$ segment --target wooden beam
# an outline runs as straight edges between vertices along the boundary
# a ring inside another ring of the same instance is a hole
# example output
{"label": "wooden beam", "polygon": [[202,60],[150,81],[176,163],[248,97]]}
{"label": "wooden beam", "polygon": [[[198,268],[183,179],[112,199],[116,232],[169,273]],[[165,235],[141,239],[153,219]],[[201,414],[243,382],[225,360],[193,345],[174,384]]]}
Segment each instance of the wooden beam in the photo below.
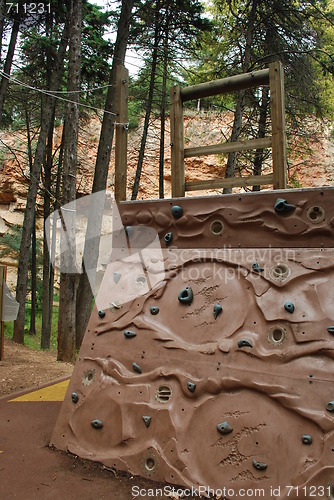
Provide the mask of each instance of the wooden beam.
{"label": "wooden beam", "polygon": [[4,324],[2,320],[3,297],[3,284],[6,278],[6,267],[4,266],[0,266],[0,361],[3,359],[4,355]]}
{"label": "wooden beam", "polygon": [[274,181],[273,184],[275,189],[286,189],[287,185],[287,176],[286,141],[285,118],[284,89],[284,72],[282,62],[274,62],[269,65],[270,89],[271,120],[272,122],[272,154]]}
{"label": "wooden beam", "polygon": [[184,148],[184,158],[208,155],[215,154],[227,153],[236,151],[240,151],[252,149],[265,148],[270,148],[272,144],[271,138],[265,138],[261,139],[246,140],[235,142],[229,142],[221,144],[190,148]]}
{"label": "wooden beam", "polygon": [[181,197],[185,196],[185,182],[184,159],[184,132],[183,109],[181,98],[181,90],[180,86],[175,86],[170,89],[170,130],[171,158],[171,170],[172,192],[172,197]]}
{"label": "wooden beam", "polygon": [[201,181],[187,182],[185,184],[185,190],[187,191],[206,190],[228,188],[239,187],[243,187],[257,185],[266,185],[272,184],[274,179],[273,174],[268,174],[264,175],[254,176],[240,177],[236,177],[221,179],[205,180]]}
{"label": "wooden beam", "polygon": [[269,84],[269,69],[264,69],[256,71],[225,78],[183,88],[181,91],[181,96],[182,102],[220,94],[223,94],[235,91],[239,91],[245,89]]}
{"label": "wooden beam", "polygon": [[122,65],[117,66],[116,87],[116,117],[115,148],[115,180],[114,184],[115,192],[115,198],[116,202],[126,200],[127,174],[127,151],[128,129],[128,86],[129,74],[127,69]]}

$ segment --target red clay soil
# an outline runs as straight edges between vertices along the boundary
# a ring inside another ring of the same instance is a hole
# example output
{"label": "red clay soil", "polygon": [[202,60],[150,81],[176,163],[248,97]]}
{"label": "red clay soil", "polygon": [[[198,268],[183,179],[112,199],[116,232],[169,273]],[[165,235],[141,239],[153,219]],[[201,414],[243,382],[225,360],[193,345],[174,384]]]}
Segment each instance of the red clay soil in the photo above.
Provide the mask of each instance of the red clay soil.
{"label": "red clay soil", "polygon": [[0,500],[22,499],[29,500],[65,499],[98,500],[102,499],[115,500],[131,500],[135,498],[146,499],[153,498],[160,499],[181,498],[178,494],[172,493],[172,487],[168,487],[162,495],[157,492],[159,488],[163,491],[164,485],[160,485],[141,478],[131,476],[106,468],[99,464],[82,460],[75,456],[50,448],[49,443],[61,405],[61,402],[7,402],[14,398],[14,394],[0,398]]}

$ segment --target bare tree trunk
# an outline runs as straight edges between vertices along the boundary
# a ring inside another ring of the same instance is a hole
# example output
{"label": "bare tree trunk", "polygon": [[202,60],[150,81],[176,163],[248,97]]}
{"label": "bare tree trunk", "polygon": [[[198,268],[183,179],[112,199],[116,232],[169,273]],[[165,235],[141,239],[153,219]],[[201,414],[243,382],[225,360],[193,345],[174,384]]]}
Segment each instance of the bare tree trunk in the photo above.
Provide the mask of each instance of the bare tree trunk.
{"label": "bare tree trunk", "polygon": [[[23,225],[18,266],[18,271],[16,293],[16,299],[20,305],[17,319],[14,323],[13,340],[18,343],[24,343],[24,333],[25,303],[26,299],[29,255],[29,251],[35,214],[35,206],[42,165],[45,158],[46,142],[52,122],[53,111],[55,106],[55,98],[47,96],[46,102],[41,119],[41,125],[40,132],[35,153],[34,161],[30,179]],[[51,90],[58,90],[63,70],[63,62],[67,45],[67,31],[65,26],[63,35],[58,52],[57,59],[52,76]]]}
{"label": "bare tree trunk", "polygon": [[[256,11],[258,0],[252,0],[250,14],[247,21],[246,42],[242,67],[243,72],[248,72],[250,64],[253,37],[256,15]],[[242,123],[242,117],[244,109],[246,92],[243,89],[239,94],[236,107],[231,137],[231,142],[237,141],[240,135]],[[228,156],[225,177],[228,178],[234,176],[237,157],[237,152],[231,152]],[[232,188],[224,188],[223,192],[227,194],[232,192]]]}
{"label": "bare tree trunk", "polygon": [[44,194],[43,217],[44,234],[43,241],[43,292],[42,315],[41,349],[49,349],[50,347],[51,328],[50,293],[50,278],[51,280],[50,271],[51,266],[50,263],[50,255],[48,247],[46,229],[46,221],[50,215],[51,211],[51,183],[53,144],[53,137],[55,113],[54,112],[52,119],[52,125],[51,125],[47,141],[46,156],[46,160],[44,166],[44,188],[45,186]]}
{"label": "bare tree trunk", "polygon": [[[129,34],[129,28],[134,0],[122,0],[122,7],[118,25],[117,35],[114,52],[112,67],[110,72],[109,83],[102,125],[95,167],[94,178],[92,192],[95,193],[105,190],[107,181],[114,129],[116,106],[116,71],[118,64],[124,64],[125,56]],[[98,261],[99,238],[93,238],[92,235],[100,234],[102,223],[102,209],[96,209],[90,211],[87,227],[84,254],[83,272],[80,276],[80,280],[78,290],[76,320],[76,348],[80,348],[85,331],[91,312],[91,307],[93,296],[93,292],[85,269],[95,269]]]}
{"label": "bare tree trunk", "polygon": [[[269,87],[263,87],[262,90],[262,101],[261,101],[259,118],[257,138],[265,138],[266,132],[266,128],[267,116],[269,100]],[[260,148],[255,151],[253,163],[254,167],[254,175],[261,175],[264,158],[264,149]],[[253,191],[260,191],[260,185],[253,185]]]}
{"label": "bare tree trunk", "polygon": [[152,106],[157,62],[160,26],[159,21],[160,0],[156,2],[155,18],[155,32],[153,49],[152,54],[152,61],[150,82],[148,98],[146,104],[146,110],[143,130],[136,172],[134,183],[132,191],[132,195],[131,199],[136,200],[137,198],[141,173],[144,157],[146,143]]}
{"label": "bare tree trunk", "polygon": [[[81,38],[82,4],[81,0],[70,0],[71,24],[70,29],[69,42],[68,84],[67,89],[72,102],[67,103],[65,116],[66,124],[66,133],[64,141],[64,160],[62,180],[62,205],[65,205],[76,199],[76,183],[79,113],[79,100],[81,57]],[[76,274],[71,274],[62,269],[60,283],[59,315],[58,322],[58,354],[57,359],[61,361],[74,362],[75,358],[76,324],[76,300],[77,278]],[[75,251],[75,213],[70,213],[71,219],[64,230],[68,235],[72,244],[72,252],[66,252],[66,259],[74,263],[76,258]]]}
{"label": "bare tree trunk", "polygon": [[161,130],[160,137],[160,144],[159,167],[159,198],[164,198],[164,158],[165,136],[165,125],[166,103],[166,89],[167,81],[168,59],[168,31],[165,35],[163,66],[163,76],[162,87],[161,110],[160,119],[161,123],[160,130]]}
{"label": "bare tree trunk", "polygon": [[[37,299],[36,301],[37,287],[37,274],[36,251],[36,216],[33,223],[31,250],[31,267],[30,271],[31,277],[31,303],[30,318],[30,322],[29,335],[36,335],[36,307]],[[27,109],[25,109],[25,114],[27,134],[27,142],[29,165],[31,174],[33,165],[33,156],[31,142],[29,115]]]}
{"label": "bare tree trunk", "polygon": [[4,73],[1,80],[0,87],[0,125],[1,127],[2,120],[3,110],[5,98],[7,91],[11,69],[13,59],[20,25],[20,20],[21,14],[19,13],[15,16],[12,29],[11,36],[3,71]]}
{"label": "bare tree trunk", "polygon": [[6,10],[6,0],[0,0],[0,63],[1,61],[2,47],[2,43],[4,26],[4,22]]}
{"label": "bare tree trunk", "polygon": [[31,305],[30,318],[30,322],[29,335],[36,335],[36,320],[37,288],[37,270],[36,247],[37,244],[36,239],[36,218],[34,218],[33,230],[32,234],[31,255]]}

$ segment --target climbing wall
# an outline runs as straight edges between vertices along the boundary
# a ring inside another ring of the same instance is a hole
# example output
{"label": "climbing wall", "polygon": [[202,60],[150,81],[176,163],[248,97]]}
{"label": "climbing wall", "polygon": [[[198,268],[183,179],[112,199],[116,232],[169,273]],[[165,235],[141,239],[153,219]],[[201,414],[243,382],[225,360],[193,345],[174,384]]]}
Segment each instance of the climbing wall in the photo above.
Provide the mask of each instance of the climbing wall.
{"label": "climbing wall", "polygon": [[[334,479],[334,248],[334,189],[276,191],[236,195],[120,203],[119,209],[126,236],[114,235],[113,260],[106,270],[97,301],[103,308],[93,310],[65,400],[51,441],[56,447],[132,474],[187,487],[234,488],[263,488],[270,499],[272,488],[281,487],[279,498],[309,498],[326,487],[324,497],[332,495]],[[150,239],[144,227],[159,237],[162,251],[145,254],[145,242],[149,247]],[[124,250],[132,255],[121,262]]]}

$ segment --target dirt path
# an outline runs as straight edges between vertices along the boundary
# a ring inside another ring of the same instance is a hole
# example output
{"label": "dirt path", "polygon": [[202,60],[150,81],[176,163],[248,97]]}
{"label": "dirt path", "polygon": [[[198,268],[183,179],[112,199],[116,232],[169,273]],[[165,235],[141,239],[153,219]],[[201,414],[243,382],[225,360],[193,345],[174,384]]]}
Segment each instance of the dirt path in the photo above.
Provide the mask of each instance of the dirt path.
{"label": "dirt path", "polygon": [[34,386],[38,386],[63,376],[71,376],[73,369],[73,365],[67,363],[57,362],[55,351],[38,351],[15,343],[5,338],[4,358],[0,363],[0,396]]}

